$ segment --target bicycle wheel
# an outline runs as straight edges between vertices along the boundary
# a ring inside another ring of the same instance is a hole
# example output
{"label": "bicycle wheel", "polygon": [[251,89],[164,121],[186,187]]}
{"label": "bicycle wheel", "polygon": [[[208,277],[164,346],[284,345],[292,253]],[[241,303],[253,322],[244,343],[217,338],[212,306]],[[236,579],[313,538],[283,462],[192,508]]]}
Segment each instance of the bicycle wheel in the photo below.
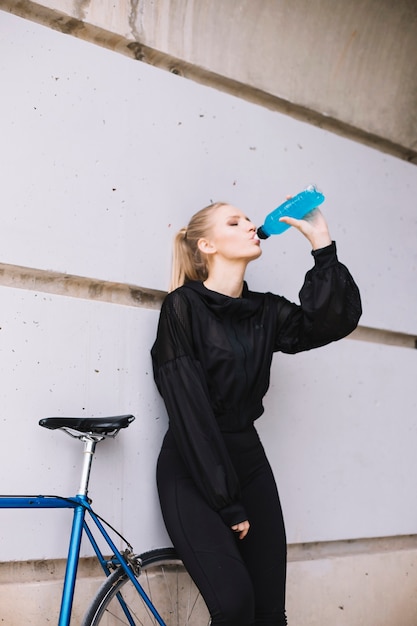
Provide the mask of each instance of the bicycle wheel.
{"label": "bicycle wheel", "polygon": [[[206,606],[198,590],[172,547],[150,551],[141,555],[142,565],[139,582],[163,619],[167,626],[208,626],[210,622],[210,617]],[[118,568],[104,582],[85,615],[82,626],[120,626],[126,624],[138,626],[154,626],[158,623],[132,583],[122,569]],[[119,593],[129,608],[131,619],[129,620],[124,613],[119,600]]]}

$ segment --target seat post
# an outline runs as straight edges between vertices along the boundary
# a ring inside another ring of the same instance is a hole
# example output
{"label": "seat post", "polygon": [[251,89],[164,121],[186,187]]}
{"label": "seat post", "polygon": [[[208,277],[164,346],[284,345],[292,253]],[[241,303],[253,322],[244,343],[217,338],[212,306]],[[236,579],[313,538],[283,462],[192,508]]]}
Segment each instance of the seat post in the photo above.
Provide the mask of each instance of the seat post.
{"label": "seat post", "polygon": [[97,441],[96,439],[86,436],[85,436],[80,439],[84,442],[83,461],[83,465],[82,469],[80,485],[78,495],[87,496],[91,467]]}

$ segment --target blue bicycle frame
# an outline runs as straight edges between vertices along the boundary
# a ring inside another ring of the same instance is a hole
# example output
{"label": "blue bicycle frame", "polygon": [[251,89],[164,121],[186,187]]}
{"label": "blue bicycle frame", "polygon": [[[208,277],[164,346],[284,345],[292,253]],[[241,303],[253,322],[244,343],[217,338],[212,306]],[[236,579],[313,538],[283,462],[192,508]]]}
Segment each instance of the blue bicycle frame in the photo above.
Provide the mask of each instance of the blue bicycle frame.
{"label": "blue bicycle frame", "polygon": [[[78,495],[67,498],[56,496],[0,496],[0,509],[74,509],[74,514],[70,539],[58,626],[69,626],[70,622],[83,531],[85,532],[103,569],[107,576],[110,575],[109,562],[103,555],[91,530],[86,521],[86,511],[112,552],[111,564],[120,565],[133,584],[160,626],[165,626],[165,623],[155,608],[142,587],[139,583],[131,566],[123,555],[116,547],[111,538],[98,517],[92,509],[87,494],[90,471],[95,445],[101,439],[84,436],[79,438],[84,441],[84,462],[80,489]],[[134,624],[127,607],[121,597],[119,600],[130,624]]]}

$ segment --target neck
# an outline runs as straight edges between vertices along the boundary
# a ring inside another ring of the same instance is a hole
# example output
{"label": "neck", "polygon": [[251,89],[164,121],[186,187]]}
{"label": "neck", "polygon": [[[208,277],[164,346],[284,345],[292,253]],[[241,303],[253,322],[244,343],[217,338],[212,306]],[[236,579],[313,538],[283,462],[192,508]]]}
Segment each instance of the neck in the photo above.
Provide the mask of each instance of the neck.
{"label": "neck", "polygon": [[222,267],[218,264],[210,268],[208,277],[204,282],[205,287],[211,290],[233,298],[239,298],[242,294],[244,277],[246,266],[246,262],[244,265],[240,264],[230,267]]}

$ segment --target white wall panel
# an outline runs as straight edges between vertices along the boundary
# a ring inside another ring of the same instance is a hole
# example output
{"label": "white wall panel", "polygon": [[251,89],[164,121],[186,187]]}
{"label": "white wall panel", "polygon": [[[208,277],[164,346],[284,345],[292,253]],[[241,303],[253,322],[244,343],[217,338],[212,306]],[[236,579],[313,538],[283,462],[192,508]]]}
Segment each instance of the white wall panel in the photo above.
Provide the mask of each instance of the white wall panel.
{"label": "white wall panel", "polygon": [[266,410],[257,427],[267,448],[280,487],[290,542],[315,541],[413,534],[417,523],[417,508],[413,496],[417,471],[417,402],[415,394],[415,375],[417,367],[417,352],[395,347],[344,340],[318,350],[296,355],[275,355],[272,384],[265,403]]}

